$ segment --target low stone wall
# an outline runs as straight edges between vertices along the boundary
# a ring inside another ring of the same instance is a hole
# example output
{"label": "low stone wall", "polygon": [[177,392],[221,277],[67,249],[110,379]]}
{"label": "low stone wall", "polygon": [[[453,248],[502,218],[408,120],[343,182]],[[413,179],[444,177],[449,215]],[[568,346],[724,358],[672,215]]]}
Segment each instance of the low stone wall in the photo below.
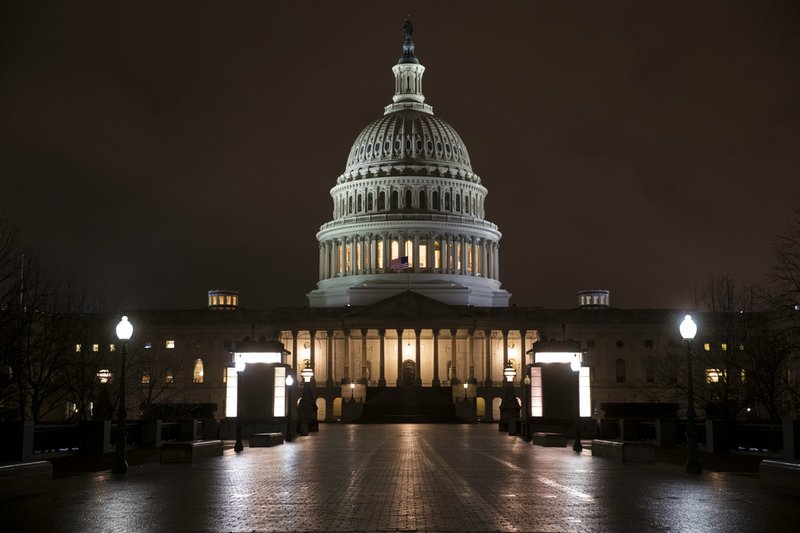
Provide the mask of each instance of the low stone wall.
{"label": "low stone wall", "polygon": [[270,447],[284,444],[284,435],[281,433],[257,433],[251,435],[249,439],[249,447]]}
{"label": "low stone wall", "polygon": [[648,443],[638,442],[620,441],[600,440],[596,439],[592,441],[592,456],[604,457],[623,462],[634,462],[651,463],[655,461],[655,456],[654,447]]}
{"label": "low stone wall", "polygon": [[166,443],[162,445],[160,453],[160,463],[192,463],[210,457],[223,455],[223,441],[218,440],[207,441],[185,442]]}
{"label": "low stone wall", "polygon": [[567,443],[566,437],[563,433],[543,432],[535,432],[532,437],[532,444],[547,447],[566,447]]}
{"label": "low stone wall", "polygon": [[768,460],[763,460],[759,466],[760,481],[765,488],[779,492],[795,495],[800,495],[800,463],[796,463]]}
{"label": "low stone wall", "polygon": [[0,466],[0,500],[33,494],[50,490],[53,478],[53,465],[48,461],[34,461],[36,462],[19,463]]}

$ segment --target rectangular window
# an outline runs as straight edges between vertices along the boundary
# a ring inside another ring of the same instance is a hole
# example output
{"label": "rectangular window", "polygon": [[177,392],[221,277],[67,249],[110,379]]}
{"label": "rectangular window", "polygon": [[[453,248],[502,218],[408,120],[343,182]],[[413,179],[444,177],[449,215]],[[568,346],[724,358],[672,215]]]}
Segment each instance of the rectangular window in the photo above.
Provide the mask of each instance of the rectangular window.
{"label": "rectangular window", "polygon": [[590,367],[581,367],[579,373],[579,413],[580,417],[591,417],[591,398],[590,375]]}
{"label": "rectangular window", "polygon": [[99,352],[99,344],[96,344],[96,343],[92,345],[92,351],[95,352]]}
{"label": "rectangular window", "polygon": [[462,266],[462,262],[461,243],[459,242],[454,246],[457,259],[456,258],[457,271],[461,271]]}
{"label": "rectangular window", "polygon": [[274,378],[274,393],[273,416],[278,417],[282,417],[286,416],[286,390],[286,367],[276,366],[274,369],[275,373]]}
{"label": "rectangular window", "polygon": [[441,263],[441,241],[437,240],[435,243],[434,254],[434,269],[439,270],[442,268]]}
{"label": "rectangular window", "polygon": [[377,269],[384,269],[383,261],[383,257],[384,243],[382,239],[377,241]]}
{"label": "rectangular window", "polygon": [[466,245],[467,257],[467,269],[468,273],[472,273],[473,271],[473,246],[472,244],[468,244]]}
{"label": "rectangular window", "polygon": [[344,264],[343,259],[344,248],[340,245],[337,245],[337,248],[336,253],[338,257],[337,263],[338,267],[338,273],[341,274],[343,273],[343,268]]}
{"label": "rectangular window", "polygon": [[79,344],[75,344],[75,352],[81,352],[82,348],[82,345],[78,343]]}
{"label": "rectangular window", "polygon": [[149,373],[145,372],[142,375],[141,380],[141,384],[150,384],[150,377]]}
{"label": "rectangular window", "polygon": [[351,268],[351,246],[352,245],[348,244],[345,247],[345,262],[344,269],[345,267],[345,272],[350,272]]}
{"label": "rectangular window", "polygon": [[151,349],[152,347],[152,343],[148,341],[144,343],[144,349]]}
{"label": "rectangular window", "polygon": [[721,350],[723,351],[727,351],[727,343],[721,343]]}
{"label": "rectangular window", "polygon": [[709,368],[711,369],[706,369],[706,383],[717,383],[724,380],[725,373],[719,369],[715,369]]}
{"label": "rectangular window", "polygon": [[226,417],[235,417],[238,413],[238,376],[235,367],[227,367],[225,370],[227,379],[226,380],[226,398],[225,413]]}
{"label": "rectangular window", "polygon": [[706,352],[707,350],[707,352],[711,350],[710,345],[710,343],[704,343],[703,347]]}
{"label": "rectangular window", "polygon": [[393,259],[400,257],[399,250],[399,244],[397,240],[392,240],[391,243],[390,254],[390,258]]}
{"label": "rectangular window", "polygon": [[427,241],[422,241],[419,246],[419,267],[423,269],[427,267],[427,256],[428,248]]}
{"label": "rectangular window", "polygon": [[165,347],[168,349],[174,349],[175,347],[175,340],[166,340],[165,343]]}
{"label": "rectangular window", "polygon": [[542,380],[541,367],[531,367],[531,377],[530,375],[531,383],[531,416],[536,417],[543,417]]}
{"label": "rectangular window", "polygon": [[109,345],[109,350],[110,352],[114,352],[116,347],[115,348],[115,343],[114,345],[113,343]]}
{"label": "rectangular window", "polygon": [[413,241],[407,240],[405,243],[405,247],[404,254],[408,259],[408,268],[414,268],[413,245]]}

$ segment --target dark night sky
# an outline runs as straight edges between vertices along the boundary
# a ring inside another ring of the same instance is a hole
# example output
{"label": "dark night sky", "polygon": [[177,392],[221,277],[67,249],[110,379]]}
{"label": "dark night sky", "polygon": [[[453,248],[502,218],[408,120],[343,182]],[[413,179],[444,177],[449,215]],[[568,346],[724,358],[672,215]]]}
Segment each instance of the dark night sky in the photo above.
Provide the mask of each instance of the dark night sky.
{"label": "dark night sky", "polygon": [[579,288],[610,288],[615,307],[677,307],[686,304],[692,288],[722,270],[743,282],[761,281],[770,263],[773,236],[786,227],[800,201],[800,5],[796,2],[323,2],[45,3],[18,1],[0,6],[0,210],[20,218],[28,244],[47,262],[104,290],[117,306],[157,308],[203,307],[207,288],[238,288],[246,308],[304,304],[317,279],[316,231],[333,213],[329,193],[360,130],[379,115],[394,93],[391,68],[401,54],[403,16],[414,16],[416,53],[426,67],[425,94],[437,115],[453,125],[467,145],[474,168],[489,190],[486,216],[502,230],[501,279],[517,305],[574,307]]}

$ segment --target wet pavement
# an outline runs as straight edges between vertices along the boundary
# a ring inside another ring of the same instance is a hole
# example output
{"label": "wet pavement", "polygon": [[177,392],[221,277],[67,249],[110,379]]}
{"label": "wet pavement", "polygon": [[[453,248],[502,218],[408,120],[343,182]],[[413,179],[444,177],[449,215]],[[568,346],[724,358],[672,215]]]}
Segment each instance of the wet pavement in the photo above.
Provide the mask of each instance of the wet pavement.
{"label": "wet pavement", "polygon": [[625,464],[591,456],[588,450],[578,455],[569,448],[541,448],[503,434],[490,425],[323,425],[319,433],[273,448],[247,448],[239,455],[228,449],[224,455],[193,464],[146,464],[132,467],[126,475],[114,476],[107,472],[57,477],[50,493],[0,503],[3,531],[129,531],[133,532],[222,531],[637,531],[677,532],[796,531],[800,526],[800,499],[763,491],[756,476],[713,472],[688,476],[677,464]]}

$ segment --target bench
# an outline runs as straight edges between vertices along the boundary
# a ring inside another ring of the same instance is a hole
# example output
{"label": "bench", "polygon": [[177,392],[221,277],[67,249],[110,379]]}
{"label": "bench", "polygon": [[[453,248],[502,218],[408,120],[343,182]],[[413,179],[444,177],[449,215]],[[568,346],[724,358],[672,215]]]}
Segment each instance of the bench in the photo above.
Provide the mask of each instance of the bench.
{"label": "bench", "polygon": [[759,466],[759,471],[761,483],[765,488],[779,492],[795,495],[800,495],[800,463],[793,463],[781,461],[769,460],[762,460]]}
{"label": "bench", "polygon": [[249,447],[270,447],[283,444],[284,442],[284,435],[281,433],[255,433],[250,436],[249,441]]}
{"label": "bench", "polygon": [[0,500],[8,498],[14,498],[47,491],[51,488],[53,477],[53,465],[48,461],[36,461],[32,462],[4,465],[0,466]]}
{"label": "bench", "polygon": [[567,440],[565,435],[561,433],[545,432],[535,432],[532,437],[532,444],[547,447],[565,447],[567,444]]}
{"label": "bench", "polygon": [[653,445],[643,442],[621,441],[614,441],[596,439],[592,441],[592,456],[604,457],[623,462],[630,462],[651,463],[655,461],[655,451]]}
{"label": "bench", "polygon": [[207,441],[197,441],[166,443],[161,446],[160,455],[160,463],[192,463],[210,457],[223,455],[223,442],[220,440],[211,440]]}

